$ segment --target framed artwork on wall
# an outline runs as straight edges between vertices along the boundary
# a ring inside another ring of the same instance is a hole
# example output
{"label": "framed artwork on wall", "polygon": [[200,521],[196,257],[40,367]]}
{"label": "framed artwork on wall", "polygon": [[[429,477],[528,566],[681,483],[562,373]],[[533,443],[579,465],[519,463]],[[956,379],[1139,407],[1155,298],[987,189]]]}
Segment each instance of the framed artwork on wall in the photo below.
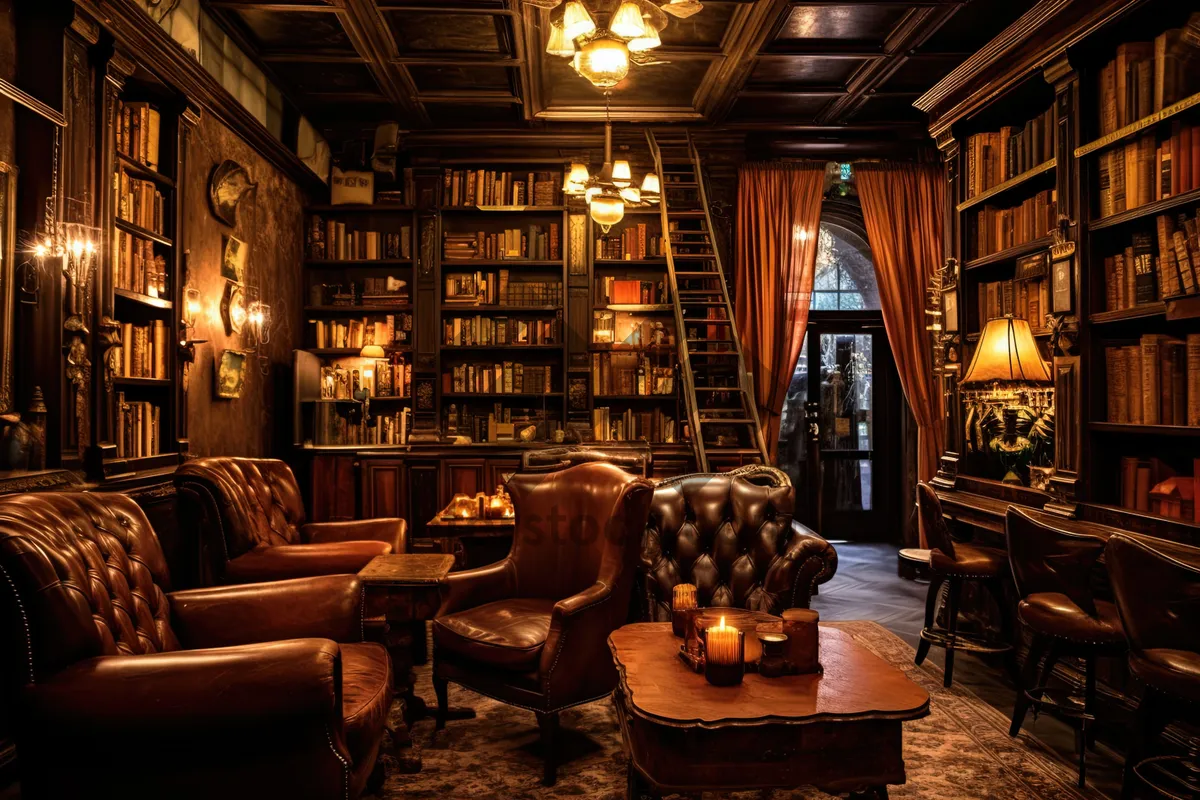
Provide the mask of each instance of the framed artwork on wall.
{"label": "framed artwork on wall", "polygon": [[246,355],[239,351],[226,349],[221,352],[215,372],[217,397],[223,399],[240,399],[245,381],[244,371]]}

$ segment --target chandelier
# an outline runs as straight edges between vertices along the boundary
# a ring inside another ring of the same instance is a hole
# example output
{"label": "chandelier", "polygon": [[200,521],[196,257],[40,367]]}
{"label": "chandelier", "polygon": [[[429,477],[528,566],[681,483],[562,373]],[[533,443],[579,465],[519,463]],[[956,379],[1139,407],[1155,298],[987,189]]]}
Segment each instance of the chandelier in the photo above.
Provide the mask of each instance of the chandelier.
{"label": "chandelier", "polygon": [[599,225],[603,233],[608,233],[611,227],[623,219],[626,207],[647,207],[657,203],[660,199],[661,187],[658,174],[652,171],[646,173],[639,187],[634,183],[630,163],[625,160],[612,161],[612,127],[608,112],[608,100],[611,94],[606,92],[606,106],[604,160],[600,170],[593,175],[589,174],[587,165],[574,162],[564,180],[563,193],[572,197],[583,197],[587,203],[592,220]]}
{"label": "chandelier", "polygon": [[[548,54],[569,59],[576,72],[597,87],[606,90],[615,87],[628,73],[631,64],[646,66],[661,63],[649,52],[661,45],[660,33],[667,25],[669,17],[687,18],[703,9],[700,0],[586,0],[525,0],[532,5],[550,10],[551,31],[546,49]],[[604,27],[597,23],[598,17],[607,20]]]}

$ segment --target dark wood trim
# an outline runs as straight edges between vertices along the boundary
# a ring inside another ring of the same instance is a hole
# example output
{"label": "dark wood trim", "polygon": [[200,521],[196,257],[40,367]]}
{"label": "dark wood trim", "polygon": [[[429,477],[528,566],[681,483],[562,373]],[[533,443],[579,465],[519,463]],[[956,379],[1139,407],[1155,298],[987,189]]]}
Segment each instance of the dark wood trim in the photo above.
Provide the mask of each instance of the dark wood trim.
{"label": "dark wood trim", "polygon": [[39,100],[8,81],[0,78],[0,94],[29,109],[59,127],[66,127],[65,115],[60,111]]}

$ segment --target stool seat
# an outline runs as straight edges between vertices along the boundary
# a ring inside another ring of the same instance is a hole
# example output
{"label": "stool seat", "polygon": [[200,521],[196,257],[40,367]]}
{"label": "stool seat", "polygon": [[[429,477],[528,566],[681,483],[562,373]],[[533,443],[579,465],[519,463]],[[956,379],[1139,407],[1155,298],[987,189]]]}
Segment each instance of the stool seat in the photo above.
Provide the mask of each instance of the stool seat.
{"label": "stool seat", "polygon": [[933,549],[930,558],[930,567],[936,573],[947,576],[966,578],[995,578],[1008,569],[1008,558],[1004,550],[956,542],[954,542],[954,557],[948,557],[939,549]]}
{"label": "stool seat", "polygon": [[1125,635],[1115,604],[1100,600],[1095,600],[1096,615],[1091,615],[1065,594],[1056,592],[1039,592],[1028,595],[1018,604],[1018,618],[1035,633],[1082,644],[1112,646],[1123,650],[1125,646]]}
{"label": "stool seat", "polygon": [[1191,702],[1200,703],[1200,653],[1182,650],[1164,649],[1150,649],[1137,653],[1130,653],[1129,666],[1132,673],[1138,678],[1154,689],[1181,697]]}

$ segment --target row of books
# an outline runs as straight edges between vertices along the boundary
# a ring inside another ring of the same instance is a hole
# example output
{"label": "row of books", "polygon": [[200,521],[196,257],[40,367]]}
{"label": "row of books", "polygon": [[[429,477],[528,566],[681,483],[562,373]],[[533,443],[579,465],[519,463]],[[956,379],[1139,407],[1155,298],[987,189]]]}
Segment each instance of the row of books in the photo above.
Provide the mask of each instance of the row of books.
{"label": "row of books", "polygon": [[401,359],[396,361],[388,360],[374,360],[372,379],[366,383],[371,397],[407,397],[411,396],[412,376],[412,364]]}
{"label": "row of books", "polygon": [[1193,459],[1193,472],[1191,476],[1177,475],[1175,470],[1158,458],[1139,458],[1135,456],[1121,458],[1121,505],[1126,508],[1150,513],[1165,517],[1200,523],[1200,505],[1196,502],[1200,495],[1200,459]]}
{"label": "row of books", "polygon": [[619,232],[600,236],[596,239],[594,257],[605,260],[627,260],[663,257],[665,253],[661,236],[658,232],[650,233],[645,223],[639,223],[635,226],[631,224]]}
{"label": "row of books", "polygon": [[160,454],[161,408],[146,401],[127,401],[124,392],[118,392],[115,410],[115,429],[114,442],[116,446],[118,458],[141,458]]}
{"label": "row of books", "polygon": [[1158,334],[1144,334],[1138,344],[1105,347],[1105,360],[1107,391],[1107,421],[1121,424],[1200,426],[1200,334],[1189,334],[1185,340]]}
{"label": "row of books", "polygon": [[633,312],[616,312],[605,310],[594,310],[593,315],[592,342],[596,344],[611,344],[631,347],[660,346],[675,346],[674,326],[659,319],[648,318]]}
{"label": "row of books", "polygon": [[669,366],[653,366],[642,353],[613,351],[592,354],[592,369],[593,393],[595,397],[631,395],[644,396],[674,394],[674,368]]}
{"label": "row of books", "polygon": [[553,319],[518,319],[506,317],[454,317],[443,321],[443,346],[483,346],[548,345],[559,344],[564,331],[562,313],[560,309]]}
{"label": "row of books", "polygon": [[1200,188],[1200,129],[1174,121],[1169,132],[1160,142],[1152,131],[1122,145],[1102,152],[1099,157],[1099,214],[1102,218]]}
{"label": "row of books", "polygon": [[130,159],[157,171],[159,166],[161,118],[159,111],[148,103],[120,101],[117,108],[115,138],[117,151]]}
{"label": "row of books", "polygon": [[408,259],[412,257],[412,245],[411,226],[404,226],[397,232],[387,232],[371,230],[348,230],[345,222],[330,219],[325,221],[320,215],[313,215],[306,236],[306,247],[310,260],[375,260]]}
{"label": "row of books", "polygon": [[1166,30],[1152,41],[1128,42],[1118,46],[1114,58],[1100,70],[1097,89],[1099,100],[1099,129],[1102,137],[1165,108],[1186,97],[1195,85],[1196,69],[1196,48],[1189,43],[1183,28]]}
{"label": "row of books", "polygon": [[978,286],[978,296],[980,329],[987,320],[1008,316],[1027,320],[1035,334],[1046,329],[1045,319],[1050,307],[1049,283],[1046,279],[1030,280],[1014,280],[983,282]]}
{"label": "row of books", "polygon": [[128,323],[121,323],[121,342],[116,360],[117,374],[122,377],[164,379],[168,378],[167,355],[173,337],[169,336],[169,330],[164,320],[155,320],[149,325],[135,325]]}
{"label": "row of books", "polygon": [[310,339],[316,348],[361,348],[368,345],[378,345],[383,347],[406,346],[411,343],[412,329],[412,314],[389,314],[373,318],[365,317],[358,319],[318,319],[309,321],[312,333]]}
{"label": "row of books", "polygon": [[548,225],[529,224],[525,230],[517,228],[505,229],[502,233],[472,232],[444,232],[444,260],[468,260],[475,259],[498,260],[559,260],[561,256],[560,227],[557,222]]}
{"label": "row of books", "polygon": [[112,263],[114,287],[140,293],[153,297],[167,296],[166,282],[167,267],[165,257],[155,254],[153,242],[133,235],[118,229],[115,233],[116,250]]}
{"label": "row of books", "polygon": [[494,305],[525,306],[538,306],[561,305],[563,296],[561,281],[510,281],[510,272],[505,268],[494,273],[478,271],[471,273],[449,273],[444,276],[444,290],[443,305],[453,306]]}
{"label": "row of books", "polygon": [[165,198],[154,182],[130,177],[122,171],[117,174],[117,204],[116,209],[118,218],[159,235],[163,235],[165,216]]}
{"label": "row of books", "polygon": [[408,305],[411,301],[409,285],[407,280],[389,276],[362,279],[358,281],[351,280],[344,284],[312,284],[309,289],[312,306],[340,306],[351,307],[365,305],[397,307]]}
{"label": "row of books", "polygon": [[603,276],[594,279],[594,295],[596,305],[619,304],[664,304],[670,302],[665,282]]}
{"label": "row of books", "polygon": [[412,365],[395,356],[391,359],[377,359],[370,361],[333,361],[321,367],[321,400],[356,400],[360,391],[365,391],[369,397],[409,397],[412,380]]}
{"label": "row of books", "polygon": [[442,375],[443,392],[452,393],[470,393],[543,395],[553,393],[552,370],[551,365],[530,365],[509,361],[493,363],[473,363],[457,365]]}
{"label": "row of books", "polygon": [[1197,238],[1197,220],[1180,215],[1177,225],[1168,215],[1160,215],[1156,220],[1156,236],[1143,232],[1133,234],[1130,245],[1121,252],[1104,258],[1106,297],[1106,311],[1120,310],[1151,303],[1163,298],[1195,293],[1200,286],[1200,266],[1196,262],[1200,255],[1200,242]]}
{"label": "row of books", "polygon": [[561,420],[552,417],[540,408],[514,408],[505,406],[503,402],[495,402],[487,413],[482,413],[465,404],[451,403],[445,410],[445,430],[453,435],[465,436],[475,442],[492,441],[512,441],[520,437],[522,431],[531,426],[535,429],[531,441],[553,441],[555,432],[561,429]]}
{"label": "row of books", "polygon": [[544,172],[513,173],[508,171],[482,170],[459,170],[445,169],[443,176],[443,192],[442,205],[454,207],[465,206],[494,206],[515,205],[556,206],[561,204],[562,173]]}
{"label": "row of books", "polygon": [[1055,190],[1045,190],[1025,199],[1019,206],[1001,209],[987,204],[975,214],[968,214],[968,240],[974,244],[976,258],[985,256],[1047,236],[1055,224]]}
{"label": "row of books", "polygon": [[410,409],[405,408],[392,413],[381,414],[373,410],[369,421],[360,417],[352,417],[339,413],[338,407],[332,404],[316,404],[313,437],[315,445],[407,445],[412,425],[412,415]]}
{"label": "row of books", "polygon": [[1041,164],[1054,156],[1053,108],[1026,122],[1022,127],[1006,126],[995,132],[978,133],[968,137],[966,144],[966,192],[969,199]]}
{"label": "row of books", "polygon": [[592,421],[593,435],[596,442],[619,442],[643,440],[653,443],[676,443],[677,430],[676,420],[659,409],[636,412],[632,409],[627,409],[614,417],[609,407],[597,407],[592,410]]}

